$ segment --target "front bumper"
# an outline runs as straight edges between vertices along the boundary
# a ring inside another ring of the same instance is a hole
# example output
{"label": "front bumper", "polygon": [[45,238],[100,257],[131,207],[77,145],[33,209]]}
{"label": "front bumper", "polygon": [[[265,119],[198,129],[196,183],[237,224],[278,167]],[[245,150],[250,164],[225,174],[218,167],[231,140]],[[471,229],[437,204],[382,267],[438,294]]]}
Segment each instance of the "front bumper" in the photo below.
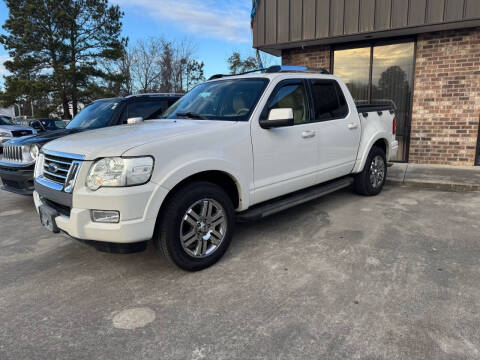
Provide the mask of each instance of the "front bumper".
{"label": "front bumper", "polygon": [[9,163],[0,161],[0,176],[3,185],[1,189],[18,194],[25,195],[32,195],[34,188],[33,174],[35,165],[33,164],[28,165],[14,164]]}
{"label": "front bumper", "polygon": [[[150,240],[153,236],[158,213],[161,203],[167,195],[167,190],[151,183],[141,186],[122,188],[106,188],[100,189],[95,192],[86,192],[85,189],[79,191],[80,194],[68,194],[43,187],[40,183],[35,183],[36,190],[33,195],[36,208],[38,213],[39,207],[43,205],[53,207],[59,214],[55,219],[56,225],[61,231],[74,238],[85,241],[121,244],[135,243]],[[120,211],[121,221],[115,224],[103,223],[91,221],[91,209],[112,210]]]}

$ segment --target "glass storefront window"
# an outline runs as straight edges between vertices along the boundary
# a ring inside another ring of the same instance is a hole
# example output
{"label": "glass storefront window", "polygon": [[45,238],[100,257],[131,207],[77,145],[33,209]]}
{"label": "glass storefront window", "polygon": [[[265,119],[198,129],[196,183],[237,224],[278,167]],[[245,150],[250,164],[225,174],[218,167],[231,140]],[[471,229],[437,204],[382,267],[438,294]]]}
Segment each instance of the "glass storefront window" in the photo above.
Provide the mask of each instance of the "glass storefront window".
{"label": "glass storefront window", "polygon": [[334,58],[334,74],[342,79],[346,84],[357,103],[368,102],[369,100],[369,80],[370,58],[370,47],[366,47],[364,48],[360,48],[335,51]]}
{"label": "glass storefront window", "polygon": [[414,58],[414,42],[403,42],[398,44],[381,45],[334,51],[334,74],[342,78],[349,88],[356,103],[395,103],[397,119],[397,139],[399,143],[399,149],[395,160],[406,160],[406,146],[409,133],[408,126],[411,115],[411,100],[413,88]]}

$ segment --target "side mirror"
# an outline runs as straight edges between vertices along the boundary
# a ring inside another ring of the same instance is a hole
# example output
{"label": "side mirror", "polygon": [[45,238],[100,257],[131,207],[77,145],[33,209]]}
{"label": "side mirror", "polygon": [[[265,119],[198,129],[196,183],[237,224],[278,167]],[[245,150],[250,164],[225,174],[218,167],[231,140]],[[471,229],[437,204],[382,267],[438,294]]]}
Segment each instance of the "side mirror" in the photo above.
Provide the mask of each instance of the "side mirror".
{"label": "side mirror", "polygon": [[268,120],[260,120],[260,126],[265,129],[280,127],[293,126],[294,124],[294,117],[292,108],[277,108],[275,109],[271,109],[268,116]]}
{"label": "side mirror", "polygon": [[127,120],[127,124],[133,124],[140,123],[144,121],[143,117],[134,117],[132,118],[128,118]]}

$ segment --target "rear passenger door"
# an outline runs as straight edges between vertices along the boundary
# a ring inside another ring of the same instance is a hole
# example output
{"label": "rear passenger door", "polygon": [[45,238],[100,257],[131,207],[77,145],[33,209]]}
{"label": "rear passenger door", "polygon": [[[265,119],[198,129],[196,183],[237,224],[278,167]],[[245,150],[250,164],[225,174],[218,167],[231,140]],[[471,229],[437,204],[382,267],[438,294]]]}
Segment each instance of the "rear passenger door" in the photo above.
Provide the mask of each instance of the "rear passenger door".
{"label": "rear passenger door", "polygon": [[337,81],[330,79],[310,79],[309,84],[312,100],[314,112],[314,121],[317,122],[319,130],[317,134],[319,169],[318,182],[322,182],[346,175],[350,173],[354,166],[357,155],[361,134],[360,120],[355,108],[349,107],[341,87]]}

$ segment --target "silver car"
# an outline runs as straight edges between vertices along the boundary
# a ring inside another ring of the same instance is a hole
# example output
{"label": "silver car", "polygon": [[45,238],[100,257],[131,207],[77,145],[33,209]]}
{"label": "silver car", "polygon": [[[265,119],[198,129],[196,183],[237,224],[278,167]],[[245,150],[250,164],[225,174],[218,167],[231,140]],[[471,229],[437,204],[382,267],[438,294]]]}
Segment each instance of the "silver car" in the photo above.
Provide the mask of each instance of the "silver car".
{"label": "silver car", "polygon": [[36,134],[36,131],[32,128],[28,126],[16,125],[10,117],[2,115],[0,115],[0,153],[3,149],[3,144],[13,138]]}

